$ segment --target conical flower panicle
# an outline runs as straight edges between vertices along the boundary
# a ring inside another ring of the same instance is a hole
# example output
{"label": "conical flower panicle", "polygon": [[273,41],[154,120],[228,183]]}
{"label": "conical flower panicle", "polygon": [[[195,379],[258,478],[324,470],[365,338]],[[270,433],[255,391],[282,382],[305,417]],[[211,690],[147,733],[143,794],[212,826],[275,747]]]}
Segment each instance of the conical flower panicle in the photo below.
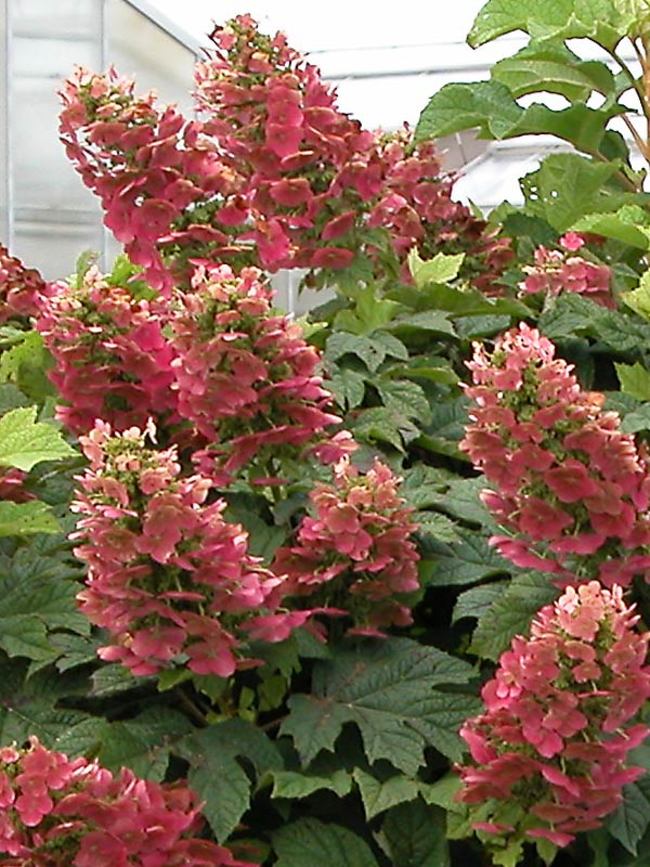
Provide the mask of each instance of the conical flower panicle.
{"label": "conical flower panicle", "polygon": [[332,398],[318,373],[320,353],[305,341],[300,325],[272,310],[272,291],[257,269],[245,269],[237,277],[228,266],[198,266],[192,280],[192,291],[180,295],[176,313],[171,322],[172,335],[170,341],[176,357],[173,363],[179,415],[192,423],[211,446],[194,457],[199,468],[204,472],[233,474],[245,467],[250,471],[252,464],[262,468],[284,456],[298,457],[307,448],[315,449],[327,439],[326,429],[341,421],[331,410]]}
{"label": "conical flower panicle", "polygon": [[[122,244],[131,261],[143,268],[147,282],[168,296],[175,281],[185,277],[184,260],[173,255],[178,247],[200,245],[203,254],[218,257],[225,254],[232,242],[229,227],[212,225],[210,214],[239,192],[240,182],[233,165],[224,163],[214,143],[202,135],[201,123],[185,119],[174,106],[159,106],[153,94],[135,96],[133,82],[118,76],[113,68],[101,76],[79,67],[65,84],[61,95],[63,107],[60,117],[60,132],[67,154],[86,184],[100,199],[105,212],[105,224]],[[172,271],[167,266],[166,247],[171,248]]]}
{"label": "conical flower panicle", "polygon": [[544,837],[559,846],[567,845],[578,832],[595,829],[621,803],[623,786],[644,774],[644,770],[626,765],[627,754],[647,738],[649,727],[634,723],[635,716],[650,696],[650,667],[646,663],[649,635],[634,630],[639,618],[624,601],[622,588],[615,585],[610,591],[595,581],[569,588],[557,602],[542,609],[533,620],[530,639],[515,637],[509,650],[501,656],[495,677],[483,686],[484,713],[465,722],[460,732],[468,746],[473,761],[458,769],[464,784],[459,798],[481,817],[474,825],[475,829],[506,840]]}
{"label": "conical flower panicle", "polygon": [[468,453],[475,466],[484,472],[493,489],[483,492],[483,502],[510,535],[495,536],[491,541],[503,555],[519,566],[555,573],[559,583],[598,578],[603,584],[628,586],[635,574],[648,574],[650,559],[647,546],[650,542],[650,479],[645,454],[636,447],[634,436],[621,432],[619,415],[603,410],[604,395],[583,391],[567,362],[556,358],[554,344],[524,323],[498,338],[492,353],[476,343],[473,360],[469,364],[474,384],[465,389],[472,402],[470,421],[460,448]]}
{"label": "conical flower panicle", "polygon": [[151,425],[146,433],[134,427],[114,436],[108,424],[99,421],[90,433],[79,440],[91,466],[79,479],[80,489],[71,509],[80,515],[73,538],[76,542],[75,554],[89,566],[85,589],[78,596],[80,608],[95,625],[108,629],[112,642],[98,652],[102,659],[121,662],[137,675],[149,675],[181,663],[197,674],[231,675],[237,668],[250,666],[240,647],[246,620],[266,612],[265,601],[282,581],[260,567],[259,562],[247,553],[247,535],[240,526],[223,520],[224,501],[205,502],[212,483],[202,476],[182,477],[175,447],[159,450],[147,446],[145,437],[155,435]]}
{"label": "conical flower panicle", "polygon": [[303,518],[297,530],[295,545],[277,550],[273,570],[288,576],[282,588],[285,595],[306,599],[310,604],[331,605],[347,611],[353,620],[352,632],[381,635],[381,629],[393,625],[409,625],[412,613],[400,598],[419,589],[417,566],[419,556],[412,536],[417,527],[412,520],[412,509],[406,507],[398,492],[399,480],[387,466],[378,461],[364,475],[345,457],[334,467],[334,484],[318,484],[309,496],[316,516]]}
{"label": "conical flower panicle", "polygon": [[163,335],[167,306],[160,300],[135,299],[127,289],[114,285],[93,266],[85,274],[79,286],[62,282],[50,285],[47,295],[41,295],[36,326],[56,363],[49,375],[66,404],[58,406],[58,417],[75,434],[87,433],[98,418],[106,420],[116,429],[123,430],[133,425],[144,426],[150,416],[163,419],[174,413],[177,398],[171,388],[174,378],[171,366],[173,351]]}
{"label": "conical flower panicle", "polygon": [[199,836],[203,824],[196,796],[182,781],[172,784],[160,784],[139,778],[125,767],[115,775],[95,762],[80,758],[72,760],[62,753],[48,750],[32,736],[28,750],[5,746],[0,749],[0,859],[8,867],[132,867],[254,867],[234,859],[229,850]]}

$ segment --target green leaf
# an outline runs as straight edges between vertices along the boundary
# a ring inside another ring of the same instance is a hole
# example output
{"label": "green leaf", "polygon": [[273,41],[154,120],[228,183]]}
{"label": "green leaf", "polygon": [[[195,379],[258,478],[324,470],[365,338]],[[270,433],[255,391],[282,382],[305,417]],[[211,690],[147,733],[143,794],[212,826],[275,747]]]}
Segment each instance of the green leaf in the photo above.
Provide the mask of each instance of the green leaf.
{"label": "green leaf", "polygon": [[420,575],[426,586],[450,586],[474,583],[492,575],[507,573],[511,570],[510,564],[499,555],[495,548],[489,546],[487,538],[475,531],[458,529],[459,541],[448,545],[437,543],[428,549],[426,558],[434,557],[421,562]]}
{"label": "green leaf", "polygon": [[312,695],[294,694],[289,701],[290,713],[281,726],[281,734],[291,735],[305,765],[309,764],[321,750],[332,750],[344,724],[349,722],[358,725],[368,759],[371,763],[383,758],[413,777],[424,760],[423,751],[430,744],[451,759],[459,760],[463,750],[456,732],[463,720],[475,711],[478,703],[472,695],[443,692],[436,688],[444,684],[466,684],[472,675],[472,669],[467,663],[449,656],[433,647],[423,646],[407,639],[387,639],[379,643],[368,643],[351,650],[338,650],[331,660],[315,666]]}
{"label": "green leaf", "polygon": [[606,826],[610,834],[617,840],[633,855],[637,855],[637,845],[645,833],[650,822],[650,802],[638,784],[632,783],[624,787],[623,792],[624,796],[623,801],[616,811],[607,820]]}
{"label": "green leaf", "polygon": [[634,199],[634,194],[624,193],[609,185],[617,169],[616,164],[595,162],[578,154],[558,153],[545,158],[540,168],[522,178],[521,185],[526,201],[526,209],[529,214],[544,219],[559,232],[567,232],[584,214],[614,211]]}
{"label": "green leaf", "polygon": [[450,482],[447,490],[441,495],[435,504],[441,509],[459,519],[487,527],[493,526],[493,521],[490,514],[479,499],[480,492],[486,488],[486,479],[482,476],[474,478],[464,479],[457,479]]}
{"label": "green leaf", "polygon": [[508,589],[497,598],[481,617],[472,639],[471,651],[483,658],[497,661],[502,652],[507,649],[512,639],[519,634],[526,634],[530,627],[531,620],[540,608],[556,599],[559,594],[558,589],[552,585],[550,576],[532,571],[515,575]]}
{"label": "green leaf", "polygon": [[274,798],[285,798],[293,800],[305,798],[317,791],[328,790],[335,792],[339,797],[343,797],[351,791],[352,785],[352,777],[346,770],[338,769],[328,776],[313,774],[307,774],[291,771],[274,771],[272,775],[273,779],[273,787],[271,795]]}
{"label": "green leaf", "polygon": [[371,283],[354,293],[356,303],[354,309],[346,309],[336,314],[333,325],[335,329],[351,332],[355,334],[368,334],[385,325],[392,320],[401,307],[399,303],[378,297],[376,286]]}
{"label": "green leaf", "polygon": [[419,430],[412,422],[393,407],[375,407],[361,411],[350,425],[356,437],[372,444],[377,443],[387,443],[400,452],[404,452],[404,442],[411,442],[418,436]]}
{"label": "green leaf", "polygon": [[457,541],[459,529],[457,524],[447,516],[438,512],[425,511],[423,512],[416,512],[413,516],[413,520],[417,525],[417,531],[420,536],[430,536],[439,542],[450,544]]}
{"label": "green leaf", "polygon": [[425,424],[431,422],[431,410],[426,396],[421,386],[406,380],[394,380],[383,378],[372,381],[376,388],[385,406],[404,416]]}
{"label": "green leaf", "polygon": [[614,364],[621,386],[622,392],[635,398],[642,401],[650,401],[650,373],[641,363],[637,362],[632,365],[617,363]]}
{"label": "green leaf", "polygon": [[459,595],[453,610],[452,623],[456,623],[460,619],[471,617],[480,619],[509,586],[510,582],[506,581],[496,581],[470,588]]}
{"label": "green leaf", "polygon": [[593,91],[609,96],[615,88],[614,76],[606,64],[596,61],[585,61],[561,43],[532,42],[514,55],[498,62],[492,67],[491,74],[492,78],[506,86],[515,98],[544,90],[562,95],[571,101],[586,101]]}
{"label": "green leaf", "polygon": [[36,331],[18,332],[21,340],[0,355],[0,383],[14,382],[28,397],[32,401],[40,403],[53,391],[45,372],[50,363],[50,357],[45,348],[41,334]]}
{"label": "green leaf", "polygon": [[421,114],[414,134],[418,141],[445,136],[463,130],[478,128],[480,138],[502,139],[508,136],[520,121],[524,111],[515,101],[507,87],[496,81],[481,81],[468,83],[452,83],[444,85],[431,99]]}
{"label": "green leaf", "polygon": [[524,109],[516,102],[508,88],[496,80],[457,84],[447,84],[433,96],[422,113],[416,129],[416,140],[436,138],[469,129],[479,128],[479,138],[502,140],[528,134],[548,134],[565,140],[588,153],[598,149],[608,121],[626,109],[616,103],[607,108],[594,109],[580,102],[556,111],[536,103]]}
{"label": "green leaf", "polygon": [[40,462],[75,456],[76,452],[67,444],[56,428],[47,423],[36,422],[36,406],[11,410],[0,418],[0,465],[11,466],[27,471]]}
{"label": "green leaf", "polygon": [[620,242],[626,245],[645,250],[650,249],[650,228],[648,228],[648,215],[643,209],[635,205],[626,205],[614,213],[589,214],[582,217],[575,222],[571,228],[572,231],[597,234]]}
{"label": "green leaf", "polygon": [[573,293],[566,293],[559,296],[555,301],[539,318],[538,325],[541,331],[552,340],[571,339],[578,337],[592,337],[606,345],[614,354],[629,353],[637,353],[639,346],[647,345],[650,340],[650,325],[636,317],[630,316],[619,311],[606,309],[590,300]]}
{"label": "green leaf", "polygon": [[469,405],[469,400],[465,396],[461,396],[452,400],[442,401],[432,407],[430,420],[418,438],[417,444],[430,451],[443,454],[460,459],[464,459],[464,455],[458,450],[458,443],[464,435],[464,430],[468,420],[467,414]]}
{"label": "green leaf", "polygon": [[382,836],[386,840],[392,864],[402,867],[450,867],[450,857],[446,838],[445,817],[443,811],[426,806],[420,799],[412,803],[399,805],[390,810],[384,820],[382,827]]}
{"label": "green leaf", "polygon": [[26,665],[18,661],[10,661],[0,657],[0,744],[23,743],[33,734],[48,748],[62,751],[71,756],[76,757],[91,750],[97,744],[98,720],[81,711],[60,708],[58,704],[61,698],[84,692],[86,680],[75,675],[58,674],[48,667],[25,680]]}
{"label": "green leaf", "polygon": [[621,296],[622,300],[640,316],[646,320],[650,320],[650,271],[646,271],[642,276],[638,286],[635,290],[623,293]]}
{"label": "green leaf", "polygon": [[353,409],[362,403],[365,395],[365,385],[366,377],[362,374],[349,368],[339,367],[336,371],[326,383],[328,389],[333,393],[337,403],[342,409]]}
{"label": "green leaf", "polygon": [[200,731],[183,740],[179,748],[179,753],[191,763],[187,781],[205,803],[203,812],[219,841],[225,840],[239,823],[249,804],[251,792],[251,781],[237,758],[242,757],[251,762],[260,776],[267,772],[280,769],[283,763],[274,745],[262,731],[238,718],[233,718]]}
{"label": "green leaf", "polygon": [[355,355],[363,361],[371,372],[375,372],[386,357],[386,349],[383,344],[364,336],[351,334],[344,332],[335,332],[328,338],[326,346],[325,355],[328,360],[335,361],[347,354]]}
{"label": "green leaf", "polygon": [[420,288],[429,283],[446,283],[457,277],[465,258],[465,254],[447,255],[443,253],[438,253],[430,260],[425,261],[420,258],[417,247],[413,247],[408,255],[408,265],[416,287]]}
{"label": "green leaf", "polygon": [[633,15],[620,9],[610,0],[545,0],[541,3],[534,0],[489,0],[478,14],[468,38],[470,45],[476,47],[513,31],[522,30],[539,40],[555,38],[590,38],[606,48],[614,48],[631,25]]}
{"label": "green leaf", "polygon": [[419,332],[428,332],[448,336],[455,336],[455,331],[453,325],[450,321],[447,313],[439,311],[431,310],[409,315],[401,316],[396,319],[388,326],[392,332],[408,336],[411,334]]}
{"label": "green leaf", "polygon": [[61,529],[59,523],[48,505],[38,500],[34,500],[23,503],[14,503],[10,501],[0,501],[0,536],[24,536],[39,533],[56,533]]}
{"label": "green leaf", "polygon": [[366,817],[369,821],[379,814],[401,803],[414,800],[419,795],[419,785],[417,781],[400,774],[394,776],[382,782],[359,768],[355,768],[352,775],[359,789],[364,806]]}
{"label": "green leaf", "polygon": [[273,847],[278,857],[275,867],[315,867],[315,865],[331,865],[331,867],[378,867],[377,862],[365,841],[346,828],[336,825],[324,823],[312,818],[303,818],[276,831],[273,835]]}
{"label": "green leaf", "polygon": [[192,731],[192,726],[187,717],[174,709],[159,706],[149,708],[134,718],[122,721],[107,722],[101,732],[101,747],[97,757],[102,765],[116,772],[122,767],[128,767],[138,776],[160,782],[164,779],[169,762],[170,752],[175,742]]}

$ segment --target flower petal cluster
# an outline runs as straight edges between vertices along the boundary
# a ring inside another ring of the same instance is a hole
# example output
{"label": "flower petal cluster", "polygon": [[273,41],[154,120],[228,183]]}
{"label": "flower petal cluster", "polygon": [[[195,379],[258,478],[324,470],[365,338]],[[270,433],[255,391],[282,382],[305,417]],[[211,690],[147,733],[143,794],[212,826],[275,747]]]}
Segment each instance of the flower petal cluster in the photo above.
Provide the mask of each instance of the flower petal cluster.
{"label": "flower petal cluster", "polygon": [[144,437],[156,434],[151,425],[145,433],[135,427],[114,436],[108,424],[99,421],[90,433],[79,440],[91,467],[79,479],[81,488],[71,508],[80,515],[74,535],[76,555],[89,566],[85,589],[78,596],[80,608],[93,623],[108,630],[112,643],[98,651],[102,659],[120,662],[137,675],[150,675],[181,662],[197,674],[231,675],[236,669],[254,664],[242,656],[242,628],[246,620],[263,612],[266,600],[282,581],[260,567],[259,561],[247,554],[247,535],[239,525],[224,521],[225,501],[206,502],[212,482],[200,476],[182,477],[175,447],[158,450],[148,447]]}
{"label": "flower petal cluster", "polygon": [[78,67],[65,85],[61,95],[64,106],[60,116],[60,132],[68,156],[75,165],[85,184],[100,197],[105,213],[105,223],[123,245],[131,261],[143,267],[146,278],[153,287],[168,295],[175,281],[161,254],[161,248],[199,244],[215,258],[224,253],[233,241],[223,227],[213,227],[200,212],[206,205],[210,209],[229,204],[232,195],[240,205],[238,176],[232,164],[225,164],[214,143],[203,136],[200,123],[183,118],[174,106],[158,106],[153,94],[136,97],[133,82],[118,76],[113,68],[101,76]]}
{"label": "flower petal cluster", "polygon": [[567,845],[578,832],[594,829],[622,802],[622,787],[641,776],[644,769],[626,766],[627,754],[648,736],[648,727],[632,721],[650,694],[650,667],[646,663],[649,636],[634,630],[639,618],[624,601],[621,587],[615,586],[609,591],[595,581],[569,588],[555,604],[544,607],[534,619],[529,640],[518,636],[501,658],[495,677],[483,686],[484,713],[466,722],[460,732],[470,750],[472,762],[458,769],[464,784],[459,797],[472,808],[482,804],[481,819],[475,829],[502,837],[545,838],[559,846]]}
{"label": "flower petal cluster", "polygon": [[253,867],[235,859],[227,849],[199,837],[202,821],[196,795],[182,783],[160,784],[139,778],[126,768],[115,775],[95,762],[80,758],[72,760],[62,753],[48,750],[33,736],[28,749],[0,747],[0,850],[2,863],[10,867]]}
{"label": "flower petal cluster", "polygon": [[646,457],[637,447],[633,436],[621,432],[619,415],[603,410],[603,394],[582,391],[569,364],[555,357],[554,345],[524,323],[499,337],[491,354],[477,344],[470,363],[474,384],[465,390],[474,403],[461,447],[495,488],[483,493],[483,502],[510,535],[496,536],[491,540],[503,555],[519,566],[555,573],[559,583],[596,577],[607,586],[615,582],[627,587],[636,574],[649,574],[650,515],[650,477]]}
{"label": "flower petal cluster", "polygon": [[171,388],[174,377],[171,365],[173,353],[163,334],[166,312],[163,302],[135,298],[127,288],[113,284],[93,265],[79,283],[58,283],[50,285],[48,294],[41,296],[37,327],[56,363],[49,375],[66,404],[58,407],[58,417],[74,433],[86,433],[98,418],[108,421],[118,430],[134,425],[144,425],[150,416],[165,418],[174,412],[176,400]]}
{"label": "flower petal cluster", "polygon": [[[324,438],[326,428],[341,421],[330,410],[332,399],[317,372],[320,361],[319,351],[305,342],[300,325],[272,311],[272,290],[257,269],[246,268],[237,277],[228,265],[206,266],[200,265],[192,278],[192,291],[179,296],[176,312],[171,321],[172,334],[170,340],[175,356],[173,363],[179,415],[192,422],[211,447],[197,456],[198,467],[208,468],[214,460],[228,475],[253,464],[267,468],[272,460],[291,454],[299,455],[306,446],[317,448]],[[339,448],[336,458],[344,452]]]}
{"label": "flower petal cluster", "polygon": [[174,282],[186,285],[196,259],[227,261],[236,268],[257,264],[271,271],[292,267],[335,270],[349,267],[361,250],[378,273],[407,278],[406,253],[416,243],[428,256],[440,251],[464,252],[483,285],[490,288],[512,256],[509,239],[497,237],[463,205],[451,201],[452,179],[443,175],[432,144],[416,147],[408,131],[387,137],[372,133],[337,107],[335,92],[322,81],[319,70],[288,45],[285,35],[265,36],[251,17],[243,14],[213,31],[213,54],[196,66],[197,100],[202,120],[187,120],[173,108],[158,107],[152,95],[135,96],[133,83],[118,77],[114,70],[98,76],[79,68],[64,87],[60,130],[69,156],[85,182],[102,200],[107,223],[134,262],[143,267],[150,284],[168,294]]}
{"label": "flower petal cluster", "polygon": [[393,625],[408,625],[411,621],[410,609],[400,602],[400,595],[419,590],[417,567],[419,555],[411,537],[416,528],[411,519],[412,513],[398,493],[399,480],[387,466],[378,461],[364,475],[345,457],[334,466],[334,484],[318,484],[309,495],[316,517],[304,517],[297,530],[295,545],[278,549],[272,568],[277,573],[287,575],[282,590],[285,596],[308,598],[310,603],[335,606],[348,611],[355,626],[349,631],[363,634],[381,634],[381,628]]}
{"label": "flower petal cluster", "polygon": [[544,293],[545,295],[556,296],[563,292],[571,292],[585,295],[595,302],[610,309],[616,306],[611,293],[611,269],[605,264],[591,262],[580,256],[574,254],[586,244],[583,237],[574,232],[570,232],[560,238],[559,242],[561,249],[550,250],[541,245],[534,252],[534,265],[523,267],[526,277],[519,285],[522,294]]}
{"label": "flower petal cluster", "polygon": [[46,285],[41,275],[36,269],[28,268],[17,258],[10,255],[9,250],[4,246],[0,244],[0,324],[11,318],[31,317],[37,314],[37,299],[40,294],[46,291]]}

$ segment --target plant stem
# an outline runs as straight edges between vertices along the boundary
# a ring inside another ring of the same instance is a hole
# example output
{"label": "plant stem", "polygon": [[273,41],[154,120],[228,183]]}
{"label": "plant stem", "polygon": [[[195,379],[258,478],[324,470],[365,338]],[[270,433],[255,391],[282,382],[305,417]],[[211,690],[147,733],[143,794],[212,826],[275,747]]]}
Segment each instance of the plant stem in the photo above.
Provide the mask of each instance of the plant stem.
{"label": "plant stem", "polygon": [[181,704],[188,712],[193,719],[202,727],[208,727],[208,722],[206,717],[204,714],[194,702],[180,686],[175,692],[180,700]]}

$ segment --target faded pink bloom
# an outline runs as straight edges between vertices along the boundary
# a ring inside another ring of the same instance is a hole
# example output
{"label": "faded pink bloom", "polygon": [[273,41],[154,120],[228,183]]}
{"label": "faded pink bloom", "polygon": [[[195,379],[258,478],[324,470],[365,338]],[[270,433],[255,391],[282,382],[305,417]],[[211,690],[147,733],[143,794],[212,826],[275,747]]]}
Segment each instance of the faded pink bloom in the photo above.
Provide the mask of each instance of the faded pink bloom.
{"label": "faded pink bloom", "polygon": [[628,585],[636,574],[650,574],[650,559],[646,550],[650,537],[647,512],[650,500],[650,478],[645,454],[637,448],[633,436],[621,432],[618,414],[602,411],[603,395],[582,391],[570,365],[554,356],[554,345],[524,323],[498,338],[491,355],[478,343],[469,366],[474,383],[465,390],[473,402],[466,434],[460,445],[495,489],[484,492],[482,500],[509,535],[497,535],[491,540],[501,553],[518,566],[556,573],[560,582],[574,581],[574,573],[588,578],[597,577],[602,583]]}
{"label": "faded pink bloom", "polygon": [[[120,662],[137,675],[148,675],[179,664],[180,654],[188,655],[187,668],[199,674],[231,675],[237,668],[251,665],[245,657],[246,634],[241,632],[247,619],[274,612],[269,600],[272,592],[281,600],[281,580],[259,566],[259,561],[247,554],[247,535],[239,525],[226,522],[222,514],[226,504],[222,500],[206,503],[210,481],[199,476],[182,477],[175,447],[157,451],[146,446],[145,435],[136,427],[114,436],[108,424],[99,422],[89,435],[80,437],[81,447],[93,463],[79,479],[80,489],[71,509],[80,515],[74,535],[75,554],[89,566],[85,589],[78,596],[80,608],[94,624],[107,629],[112,642],[98,652],[103,660]],[[278,620],[275,639],[271,628],[268,640],[283,640],[286,625]]]}
{"label": "faded pink bloom", "polygon": [[378,461],[364,475],[344,457],[334,468],[334,485],[320,484],[309,495],[317,517],[304,517],[298,528],[294,546],[278,549],[272,567],[275,572],[286,576],[281,588],[283,595],[307,600],[310,606],[345,607],[354,622],[350,631],[362,634],[381,634],[381,628],[392,625],[408,625],[411,621],[410,612],[402,596],[418,589],[417,563],[419,556],[411,536],[417,526],[411,522],[412,510],[405,507],[398,491],[399,481],[388,467]]}
{"label": "faded pink bloom", "polygon": [[[498,838],[497,847],[514,834],[547,839],[559,847],[568,845],[579,831],[596,829],[621,802],[623,786],[641,776],[643,769],[626,767],[626,755],[649,735],[648,727],[632,721],[650,695],[650,668],[646,663],[649,635],[634,631],[640,617],[623,600],[622,588],[604,589],[597,581],[575,587],[569,586],[559,601],[540,610],[533,621],[530,639],[514,638],[510,649],[502,655],[494,678],[483,686],[484,713],[464,723],[460,733],[470,748],[472,762],[457,769],[464,783],[459,799],[480,812],[480,820],[474,823],[476,831]],[[500,820],[501,814],[512,817],[511,805],[516,804],[527,821],[525,828],[509,827]],[[486,800],[492,805],[487,816],[484,807]],[[536,821],[532,828],[527,822],[532,815]]]}

